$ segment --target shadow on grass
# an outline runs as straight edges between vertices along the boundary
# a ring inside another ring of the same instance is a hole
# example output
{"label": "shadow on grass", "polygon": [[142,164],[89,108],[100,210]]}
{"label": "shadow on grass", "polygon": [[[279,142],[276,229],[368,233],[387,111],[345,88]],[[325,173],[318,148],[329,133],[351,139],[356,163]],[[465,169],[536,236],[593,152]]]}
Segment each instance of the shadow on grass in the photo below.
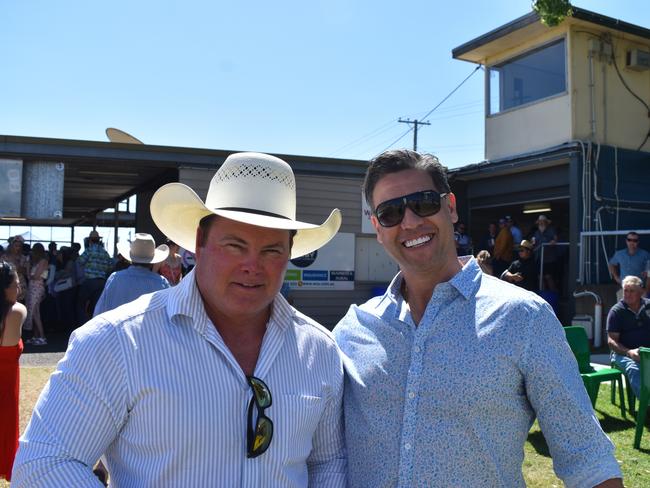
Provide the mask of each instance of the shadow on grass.
{"label": "shadow on grass", "polygon": [[528,441],[533,447],[538,454],[545,457],[551,457],[547,444],[541,430],[537,430],[529,433],[528,437]]}
{"label": "shadow on grass", "polygon": [[602,416],[600,423],[602,428],[605,433],[609,433],[623,431],[635,428],[635,422],[628,416],[624,419],[620,417],[616,417],[611,415],[607,412],[600,409],[595,410]]}

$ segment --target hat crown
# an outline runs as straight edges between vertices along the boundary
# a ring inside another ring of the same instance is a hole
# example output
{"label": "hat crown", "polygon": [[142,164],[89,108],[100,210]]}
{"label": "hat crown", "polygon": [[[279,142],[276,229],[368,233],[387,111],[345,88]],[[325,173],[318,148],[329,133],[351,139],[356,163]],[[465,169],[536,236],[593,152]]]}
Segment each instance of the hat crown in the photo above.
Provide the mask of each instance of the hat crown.
{"label": "hat crown", "polygon": [[290,165],[278,158],[266,154],[250,153],[239,153],[229,156],[216,173],[211,181],[205,204],[210,209],[227,209],[250,210],[266,214],[272,214],[293,220],[296,218],[296,190],[295,179]]}
{"label": "hat crown", "polygon": [[529,250],[532,250],[534,247],[533,243],[528,240],[524,240],[526,239],[522,240],[520,244],[520,248],[525,248]]}
{"label": "hat crown", "polygon": [[142,233],[136,233],[135,238],[130,244],[130,253],[132,258],[141,258],[148,259],[153,257],[156,249],[155,242],[153,238],[150,234]]}

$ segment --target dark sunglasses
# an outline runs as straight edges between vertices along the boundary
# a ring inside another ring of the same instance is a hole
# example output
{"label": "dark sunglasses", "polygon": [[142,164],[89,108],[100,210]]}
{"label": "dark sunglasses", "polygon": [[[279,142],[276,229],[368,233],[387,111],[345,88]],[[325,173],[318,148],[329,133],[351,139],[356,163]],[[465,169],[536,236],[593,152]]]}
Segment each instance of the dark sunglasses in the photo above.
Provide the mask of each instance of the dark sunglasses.
{"label": "dark sunglasses", "polygon": [[[247,458],[254,458],[264,453],[268,448],[271,442],[273,435],[273,422],[263,412],[272,405],[272,398],[271,393],[267,385],[260,379],[253,376],[247,376],[247,380],[252,389],[253,393],[248,409],[247,436]],[[257,409],[257,421],[254,429],[253,427],[253,406],[255,405]]]}
{"label": "dark sunglasses", "polygon": [[392,227],[401,223],[405,215],[406,207],[420,217],[425,217],[437,214],[441,207],[441,199],[449,194],[447,193],[441,193],[431,190],[417,192],[386,201],[379,204],[375,209],[374,213],[379,223],[384,227]]}
{"label": "dark sunglasses", "polygon": [[633,242],[638,243],[639,241],[639,239],[633,239],[627,238],[626,240],[629,242]]}

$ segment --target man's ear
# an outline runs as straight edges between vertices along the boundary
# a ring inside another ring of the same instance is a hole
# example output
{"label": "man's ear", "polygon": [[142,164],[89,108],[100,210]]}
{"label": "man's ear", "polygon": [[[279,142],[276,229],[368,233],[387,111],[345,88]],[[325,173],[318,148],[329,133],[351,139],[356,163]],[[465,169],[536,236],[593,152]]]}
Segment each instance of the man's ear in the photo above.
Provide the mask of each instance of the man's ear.
{"label": "man's ear", "polygon": [[376,236],[377,240],[380,244],[383,244],[381,239],[379,230],[381,227],[375,215],[373,213],[370,218],[372,224],[376,232]]}
{"label": "man's ear", "polygon": [[456,206],[456,198],[454,193],[450,192],[447,196],[447,203],[452,222],[453,224],[457,223],[459,219],[458,216]]}
{"label": "man's ear", "polygon": [[201,226],[197,226],[196,232],[195,243],[195,256],[197,260],[201,252],[203,243],[205,242],[205,237],[203,233],[203,230]]}

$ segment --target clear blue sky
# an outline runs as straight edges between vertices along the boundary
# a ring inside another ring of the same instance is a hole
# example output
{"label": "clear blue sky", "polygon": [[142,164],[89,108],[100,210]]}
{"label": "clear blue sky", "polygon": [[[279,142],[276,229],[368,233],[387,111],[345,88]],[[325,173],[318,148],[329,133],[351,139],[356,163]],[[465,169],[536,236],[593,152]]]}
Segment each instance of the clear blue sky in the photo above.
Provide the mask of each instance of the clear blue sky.
{"label": "clear blue sky", "polygon": [[[459,1],[305,0],[288,1],[130,0],[95,1],[83,0],[2,0],[0,14],[0,134],[106,141],[105,128],[115,126],[150,144],[368,159],[386,148],[409,128],[396,122],[399,117],[421,118],[473,71],[475,65],[451,59],[451,49],[530,11],[530,0]],[[483,71],[479,71],[429,118],[431,125],[419,131],[419,149],[437,154],[450,168],[483,160]],[[647,0],[583,0],[573,5],[650,28],[650,5]],[[410,133],[394,146],[412,146]]]}

